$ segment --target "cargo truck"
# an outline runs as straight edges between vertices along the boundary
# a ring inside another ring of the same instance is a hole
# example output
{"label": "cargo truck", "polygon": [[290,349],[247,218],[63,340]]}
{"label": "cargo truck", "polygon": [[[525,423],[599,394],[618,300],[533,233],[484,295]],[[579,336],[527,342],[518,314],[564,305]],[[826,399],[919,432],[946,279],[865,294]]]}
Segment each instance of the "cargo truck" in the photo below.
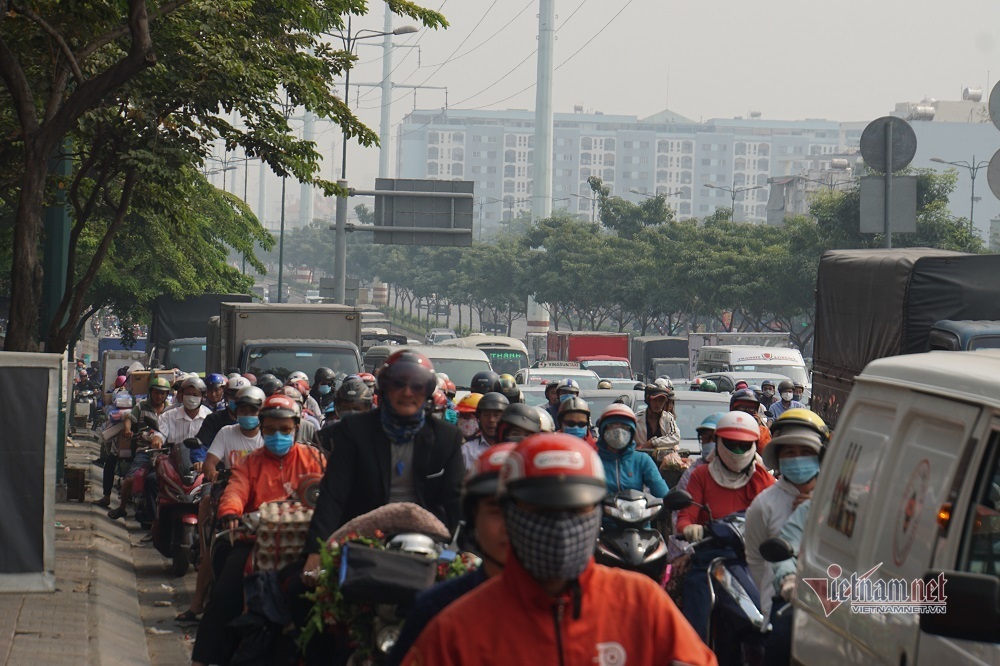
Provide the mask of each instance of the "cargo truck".
{"label": "cargo truck", "polygon": [[977,255],[924,248],[894,250],[835,250],[824,253],[819,264],[816,294],[816,327],[811,406],[829,425],[834,426],[858,375],[870,361],[885,357],[923,352],[933,349],[966,350],[1000,345],[1000,255]]}
{"label": "cargo truck", "polygon": [[632,377],[632,370],[628,360],[629,352],[629,335],[624,333],[581,331],[549,331],[547,341],[547,361],[581,361],[581,367],[589,366],[603,378],[606,373],[609,378]]}
{"label": "cargo truck", "polygon": [[[221,302],[251,302],[252,296],[243,294],[203,294],[180,299],[162,295],[155,300],[152,307],[152,317],[147,346],[151,366],[162,365],[172,368],[182,361],[185,367],[181,370],[203,374],[205,369],[204,339],[195,343],[191,339],[208,337],[208,319],[219,315]],[[169,356],[174,356],[171,364]],[[171,354],[172,347],[177,349]]]}
{"label": "cargo truck", "polygon": [[258,375],[271,373],[283,379],[293,371],[300,370],[312,377],[318,367],[328,367],[343,375],[360,372],[361,315],[357,307],[327,304],[289,304],[223,303],[220,307],[220,314],[209,322],[208,349],[208,372],[224,372],[233,369]]}
{"label": "cargo truck", "polygon": [[686,379],[690,377],[688,358],[688,339],[684,337],[660,336],[641,336],[632,338],[630,359],[632,367],[640,381],[652,381],[661,376],[666,375],[673,380],[680,379]]}

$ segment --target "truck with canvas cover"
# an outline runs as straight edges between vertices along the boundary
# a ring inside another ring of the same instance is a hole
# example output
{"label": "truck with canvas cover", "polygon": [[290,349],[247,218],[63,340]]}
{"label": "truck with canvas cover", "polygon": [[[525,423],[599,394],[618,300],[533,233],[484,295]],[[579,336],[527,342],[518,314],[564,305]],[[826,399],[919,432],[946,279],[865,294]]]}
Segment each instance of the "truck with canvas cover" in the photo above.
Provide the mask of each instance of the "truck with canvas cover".
{"label": "truck with canvas cover", "polygon": [[625,359],[629,357],[629,336],[625,333],[602,332],[596,331],[549,331],[547,342],[547,361],[575,361],[585,357],[608,356]]}
{"label": "truck with canvas cover", "polygon": [[[208,322],[211,317],[219,315],[221,302],[251,302],[252,296],[243,294],[202,294],[180,299],[167,295],[160,296],[154,300],[152,308],[152,321],[150,326],[147,350],[150,354],[150,365],[165,364],[171,342],[177,340],[195,338],[206,338],[208,334]],[[191,365],[191,351],[186,344],[182,354],[180,348],[176,354],[183,357],[186,364]],[[204,360],[196,367],[183,368],[190,372],[204,372]]]}
{"label": "truck with canvas cover", "polygon": [[651,382],[661,375],[666,375],[673,379],[685,379],[689,377],[688,362],[688,339],[684,337],[662,336],[639,336],[632,338],[630,359],[633,370],[639,375],[638,379]]}
{"label": "truck with canvas cover", "polygon": [[1000,255],[978,255],[924,248],[888,250],[835,250],[824,253],[819,264],[816,294],[816,326],[811,407],[830,425],[834,426],[858,375],[872,360],[897,355],[919,353],[944,346],[932,344],[932,329],[946,331],[945,322],[980,322],[977,336],[967,336],[967,349],[978,337],[1000,335],[1000,280]]}

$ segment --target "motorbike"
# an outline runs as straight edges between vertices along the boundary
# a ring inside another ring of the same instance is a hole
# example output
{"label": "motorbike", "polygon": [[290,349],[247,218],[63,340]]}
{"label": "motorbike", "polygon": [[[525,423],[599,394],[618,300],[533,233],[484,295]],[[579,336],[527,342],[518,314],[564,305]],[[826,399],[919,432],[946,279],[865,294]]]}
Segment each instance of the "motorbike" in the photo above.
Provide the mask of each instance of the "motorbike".
{"label": "motorbike", "polygon": [[705,642],[715,653],[721,666],[752,664],[759,663],[763,653],[763,647],[771,626],[760,610],[760,597],[752,578],[746,560],[744,512],[737,512],[716,520],[708,506],[696,504],[685,490],[672,490],[663,501],[669,510],[678,510],[694,505],[704,509],[709,515],[704,538],[691,544],[694,551],[691,570],[685,582],[685,602],[698,596],[693,589],[697,586],[707,585],[708,594],[707,625],[704,617],[695,617],[706,610],[697,604],[685,603],[684,612],[695,626],[705,625]]}
{"label": "motorbike", "polygon": [[89,382],[84,382],[74,391],[74,420],[82,421],[85,423],[92,423],[94,420],[94,414],[96,410],[96,398],[95,393]]}
{"label": "motorbike", "polygon": [[198,516],[198,506],[204,491],[209,484],[205,483],[203,474],[193,469],[189,450],[200,447],[198,439],[188,438],[180,445],[167,444],[162,448],[165,452],[156,457],[154,463],[156,469],[158,494],[156,504],[156,514],[152,523],[152,540],[155,548],[163,555],[171,559],[171,570],[174,576],[183,576],[196,560],[199,551]]}
{"label": "motorbike", "polygon": [[595,558],[598,563],[608,566],[643,573],[662,586],[666,584],[669,576],[668,552],[667,545],[660,531],[650,525],[663,511],[663,501],[645,492],[629,489],[608,497],[603,501],[604,525],[599,536]]}

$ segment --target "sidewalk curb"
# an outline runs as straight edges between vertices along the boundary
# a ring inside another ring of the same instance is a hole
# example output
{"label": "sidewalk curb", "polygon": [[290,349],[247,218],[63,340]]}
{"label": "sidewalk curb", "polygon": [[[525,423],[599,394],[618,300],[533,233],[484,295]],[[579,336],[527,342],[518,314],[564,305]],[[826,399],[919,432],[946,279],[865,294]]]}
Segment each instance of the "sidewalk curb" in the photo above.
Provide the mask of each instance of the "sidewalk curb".
{"label": "sidewalk curb", "polygon": [[[128,530],[120,522],[116,523],[106,517],[102,508],[90,505],[93,534],[92,555],[95,571],[91,603],[88,612],[92,641],[88,662],[96,665],[149,664],[150,658],[136,590],[137,584]],[[88,480],[93,490],[90,497],[99,496],[102,481],[100,468],[89,464]]]}

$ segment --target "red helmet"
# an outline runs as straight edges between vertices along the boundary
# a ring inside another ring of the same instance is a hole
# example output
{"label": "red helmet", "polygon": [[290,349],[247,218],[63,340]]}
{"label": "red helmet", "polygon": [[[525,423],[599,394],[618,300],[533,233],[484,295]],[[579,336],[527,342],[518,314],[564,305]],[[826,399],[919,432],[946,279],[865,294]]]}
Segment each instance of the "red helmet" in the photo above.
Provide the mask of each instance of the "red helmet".
{"label": "red helmet", "polygon": [[116,389],[124,386],[128,377],[121,375],[116,377],[114,385]]}
{"label": "red helmet", "polygon": [[439,389],[434,391],[432,398],[433,404],[432,412],[443,412],[447,409],[448,403],[448,399],[444,392]]}
{"label": "red helmet", "polygon": [[478,456],[469,470],[465,481],[462,499],[463,514],[467,527],[472,528],[475,524],[476,505],[480,499],[496,496],[500,472],[509,454],[518,445],[515,443],[502,443],[490,447]]}
{"label": "red helmet", "polygon": [[248,380],[249,380],[252,386],[256,386],[257,384],[257,376],[251,373],[244,373],[242,376]]}
{"label": "red helmet", "polygon": [[297,422],[300,417],[300,409],[298,403],[292,398],[286,395],[279,393],[275,393],[265,399],[259,412],[259,417],[262,419],[267,417],[284,418],[294,418]]}
{"label": "red helmet", "polygon": [[603,465],[596,451],[580,438],[562,433],[537,433],[529,436],[522,440],[508,456],[501,471],[498,489],[499,496],[543,507],[558,509],[570,509],[586,507],[602,500],[607,492]]}
{"label": "red helmet", "polygon": [[297,380],[290,385],[294,386],[304,397],[310,392],[310,388],[308,382],[304,380]]}
{"label": "red helmet", "polygon": [[757,421],[750,415],[744,412],[730,411],[722,416],[719,420],[716,427],[716,436],[731,440],[750,442],[757,441],[760,437],[760,427]]}
{"label": "red helmet", "polygon": [[634,411],[626,405],[618,403],[612,403],[602,413],[596,424],[599,430],[608,420],[616,418],[627,421],[631,424],[633,431],[637,426],[637,420]]}
{"label": "red helmet", "polygon": [[365,383],[374,391],[376,384],[376,379],[374,375],[370,373],[364,372],[357,376]]}
{"label": "red helmet", "polygon": [[377,381],[379,394],[383,392],[389,384],[395,380],[420,382],[424,385],[425,397],[431,398],[437,386],[437,380],[431,361],[423,354],[407,350],[401,350],[390,355],[378,371]]}
{"label": "red helmet", "polygon": [[452,396],[456,394],[457,390],[455,383],[449,379],[444,380],[444,389],[445,393]]}

